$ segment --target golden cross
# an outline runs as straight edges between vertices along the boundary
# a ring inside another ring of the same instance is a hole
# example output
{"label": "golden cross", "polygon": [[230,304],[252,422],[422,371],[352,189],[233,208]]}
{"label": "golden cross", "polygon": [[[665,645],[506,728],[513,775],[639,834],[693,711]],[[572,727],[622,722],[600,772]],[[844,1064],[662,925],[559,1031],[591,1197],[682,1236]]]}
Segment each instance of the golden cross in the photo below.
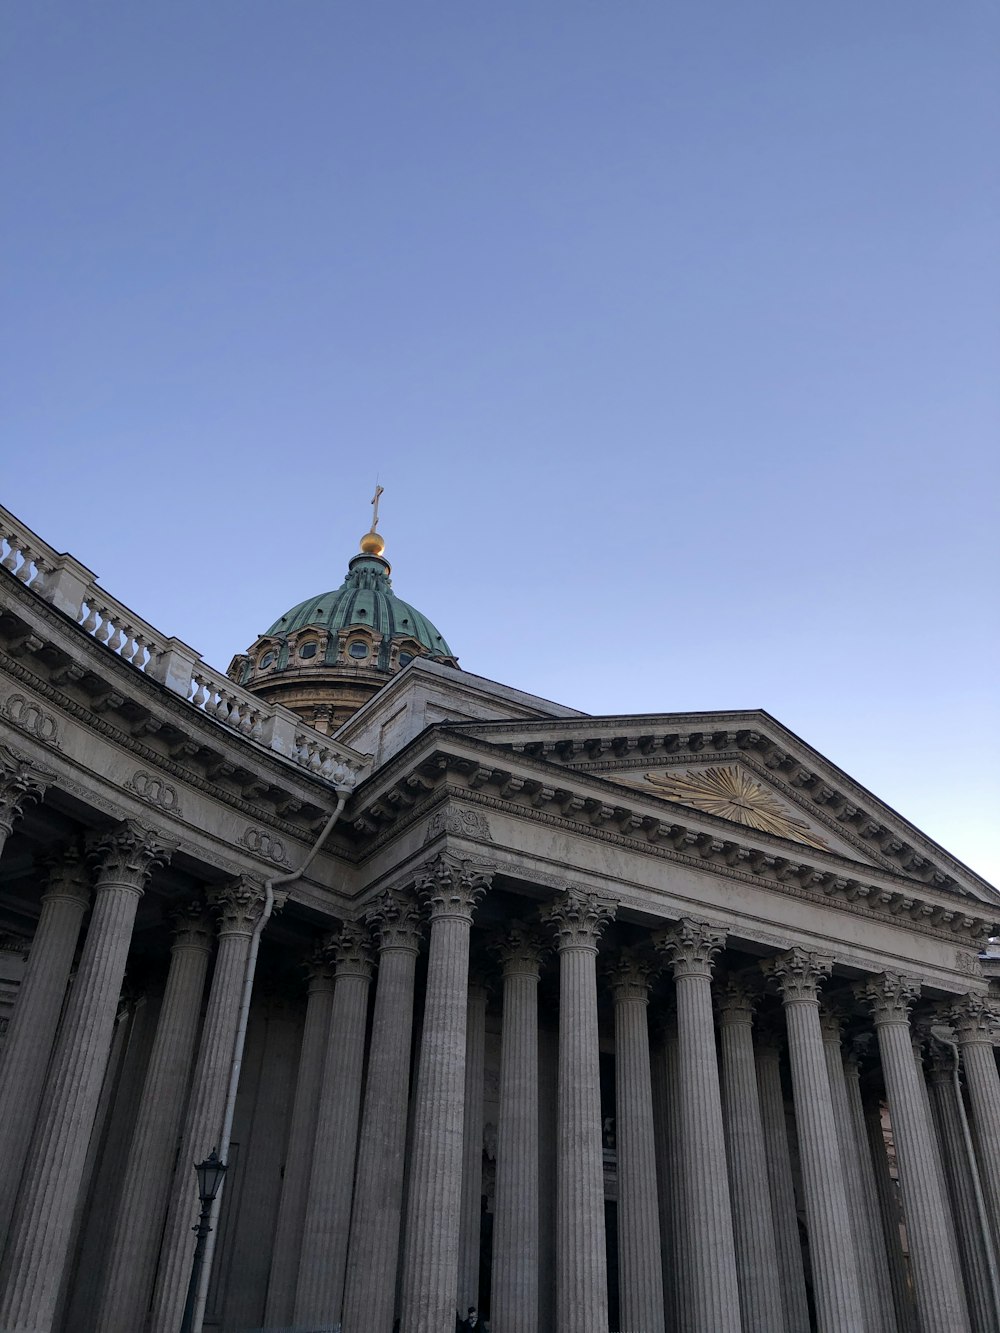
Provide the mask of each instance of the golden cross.
{"label": "golden cross", "polygon": [[371,502],[373,509],[373,517],[371,527],[372,532],[376,531],[378,520],[378,512],[379,500],[384,491],[383,487],[377,483],[374,496]]}

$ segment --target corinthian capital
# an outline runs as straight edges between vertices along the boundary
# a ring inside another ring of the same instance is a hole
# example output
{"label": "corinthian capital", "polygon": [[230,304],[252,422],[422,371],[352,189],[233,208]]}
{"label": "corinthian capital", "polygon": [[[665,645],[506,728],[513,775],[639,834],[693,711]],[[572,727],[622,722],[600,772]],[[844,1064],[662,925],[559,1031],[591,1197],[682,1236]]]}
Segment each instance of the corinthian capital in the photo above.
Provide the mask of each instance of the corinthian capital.
{"label": "corinthian capital", "polygon": [[210,916],[204,902],[198,898],[193,898],[184,902],[171,913],[174,939],[173,948],[189,948],[209,951],[212,946],[212,925]]}
{"label": "corinthian capital", "polygon": [[110,885],[129,887],[141,893],[154,870],[169,860],[173,846],[153,829],[129,818],[111,831],[97,835],[89,841],[89,854],[97,867],[97,891]]}
{"label": "corinthian capital", "polygon": [[576,948],[587,949],[596,953],[598,941],[606,925],[614,918],[617,905],[599,895],[568,887],[543,913],[543,920],[551,924],[555,932],[559,951]]}
{"label": "corinthian capital", "polygon": [[959,1044],[963,1046],[974,1044],[992,1045],[994,1035],[1000,1026],[1000,1010],[996,1002],[979,993],[970,993],[947,1009],[947,1016],[956,1034]]}
{"label": "corinthian capital", "polygon": [[367,980],[372,976],[372,947],[371,934],[362,922],[346,922],[339,931],[329,937],[327,946],[334,968],[335,977],[350,975],[362,977]]}
{"label": "corinthian capital", "polygon": [[90,899],[91,875],[85,848],[81,840],[75,840],[62,848],[49,850],[41,859],[40,864],[47,872],[47,885],[42,897],[43,902],[56,899],[65,899],[86,906]]}
{"label": "corinthian capital", "polygon": [[780,991],[785,1004],[818,1001],[819,987],[831,972],[834,961],[832,957],[795,947],[782,954],[761,963],[761,968],[764,974],[774,979]]}
{"label": "corinthian capital", "polygon": [[55,775],[35,768],[28,759],[4,744],[0,744],[0,831],[9,834],[16,819],[22,814],[24,805],[40,800],[53,780]]}
{"label": "corinthian capital", "polygon": [[908,1025],[909,1013],[912,1005],[920,994],[919,982],[892,971],[887,971],[879,975],[855,983],[853,992],[869,1005],[876,1026],[897,1023]]}
{"label": "corinthian capital", "polygon": [[397,889],[387,889],[374,900],[365,915],[365,920],[378,942],[380,951],[398,950],[415,953],[419,951],[423,920],[423,913],[419,904],[411,895]]}
{"label": "corinthian capital", "polygon": [[654,940],[656,946],[666,957],[672,969],[675,979],[688,976],[711,977],[714,962],[726,941],[726,932],[706,922],[693,918],[682,918],[674,927],[657,935]]}
{"label": "corinthian capital", "polygon": [[415,889],[429,903],[431,919],[455,917],[471,921],[475,908],[489,887],[494,873],[492,866],[478,864],[446,854],[441,854],[433,858],[417,871]]}
{"label": "corinthian capital", "polygon": [[220,935],[235,934],[252,934],[263,913],[266,902],[266,894],[262,881],[244,875],[208,890],[208,902],[218,915]]}
{"label": "corinthian capital", "polygon": [[759,1001],[762,989],[762,978],[756,973],[743,971],[731,973],[724,978],[716,996],[716,1002],[720,1023],[734,1025],[751,1025]]}
{"label": "corinthian capital", "polygon": [[637,1001],[648,1003],[650,981],[659,969],[657,960],[646,953],[636,949],[625,949],[609,960],[603,971],[610,985],[616,1002]]}
{"label": "corinthian capital", "polygon": [[501,965],[503,976],[526,975],[537,979],[540,970],[541,960],[549,948],[538,929],[525,923],[515,921],[506,932],[490,941],[488,948]]}

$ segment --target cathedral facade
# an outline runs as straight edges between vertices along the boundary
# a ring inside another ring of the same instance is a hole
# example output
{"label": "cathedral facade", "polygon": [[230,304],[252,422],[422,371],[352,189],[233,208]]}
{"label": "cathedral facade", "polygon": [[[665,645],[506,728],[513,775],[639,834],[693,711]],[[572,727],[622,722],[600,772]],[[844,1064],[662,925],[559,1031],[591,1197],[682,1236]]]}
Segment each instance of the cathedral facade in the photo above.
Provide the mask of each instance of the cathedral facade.
{"label": "cathedral facade", "polygon": [[[1000,931],[999,893],[764,711],[594,717],[465,672],[435,625],[396,595],[375,521],[339,588],[296,604],[222,672],[115,600],[88,569],[0,510],[0,1328],[6,1333],[333,1333],[451,1333],[470,1312],[493,1333],[990,1333],[1000,1331],[1000,1081],[995,1052],[1000,974],[988,944]],[[202,1206],[194,1166],[216,1152],[226,1169],[220,1195]]]}

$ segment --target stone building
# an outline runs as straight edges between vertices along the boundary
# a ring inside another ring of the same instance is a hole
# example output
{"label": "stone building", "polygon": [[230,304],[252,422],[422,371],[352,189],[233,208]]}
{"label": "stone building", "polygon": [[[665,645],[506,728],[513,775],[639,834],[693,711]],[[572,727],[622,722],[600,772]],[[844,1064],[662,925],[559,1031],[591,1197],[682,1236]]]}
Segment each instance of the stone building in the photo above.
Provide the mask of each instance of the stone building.
{"label": "stone building", "polygon": [[0,1106],[0,1327],[7,1333],[178,1333],[188,1290],[199,1207],[193,1165],[215,1148],[229,1165],[194,1311],[196,1328],[392,1333],[454,1333],[456,1312],[477,1304],[495,1333],[997,1333],[1000,1194],[1000,1099],[988,944],[1000,912],[997,892],[764,711],[593,717],[462,671],[436,627],[396,596],[374,523],[339,590],[299,603],[221,673],[114,599],[87,569],[0,510],[0,1015],[4,1020]]}

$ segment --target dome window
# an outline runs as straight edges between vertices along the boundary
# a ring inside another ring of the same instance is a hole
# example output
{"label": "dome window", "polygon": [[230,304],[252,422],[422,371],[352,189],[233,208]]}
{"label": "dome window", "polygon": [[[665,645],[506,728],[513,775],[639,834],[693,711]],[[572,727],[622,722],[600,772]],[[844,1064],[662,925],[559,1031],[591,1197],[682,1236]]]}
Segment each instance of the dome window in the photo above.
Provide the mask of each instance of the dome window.
{"label": "dome window", "polygon": [[275,653],[272,651],[267,651],[262,657],[259,662],[259,669],[266,669],[274,663],[275,659]]}
{"label": "dome window", "polygon": [[355,641],[350,644],[348,651],[350,656],[357,659],[363,659],[368,657],[369,653],[368,645],[360,641]]}
{"label": "dome window", "polygon": [[399,655],[399,666],[404,667],[410,663],[413,659],[413,654],[408,652],[401,652]]}
{"label": "dome window", "polygon": [[316,655],[318,648],[318,643],[315,641],[310,641],[303,644],[299,649],[299,657],[303,659],[309,659]]}

